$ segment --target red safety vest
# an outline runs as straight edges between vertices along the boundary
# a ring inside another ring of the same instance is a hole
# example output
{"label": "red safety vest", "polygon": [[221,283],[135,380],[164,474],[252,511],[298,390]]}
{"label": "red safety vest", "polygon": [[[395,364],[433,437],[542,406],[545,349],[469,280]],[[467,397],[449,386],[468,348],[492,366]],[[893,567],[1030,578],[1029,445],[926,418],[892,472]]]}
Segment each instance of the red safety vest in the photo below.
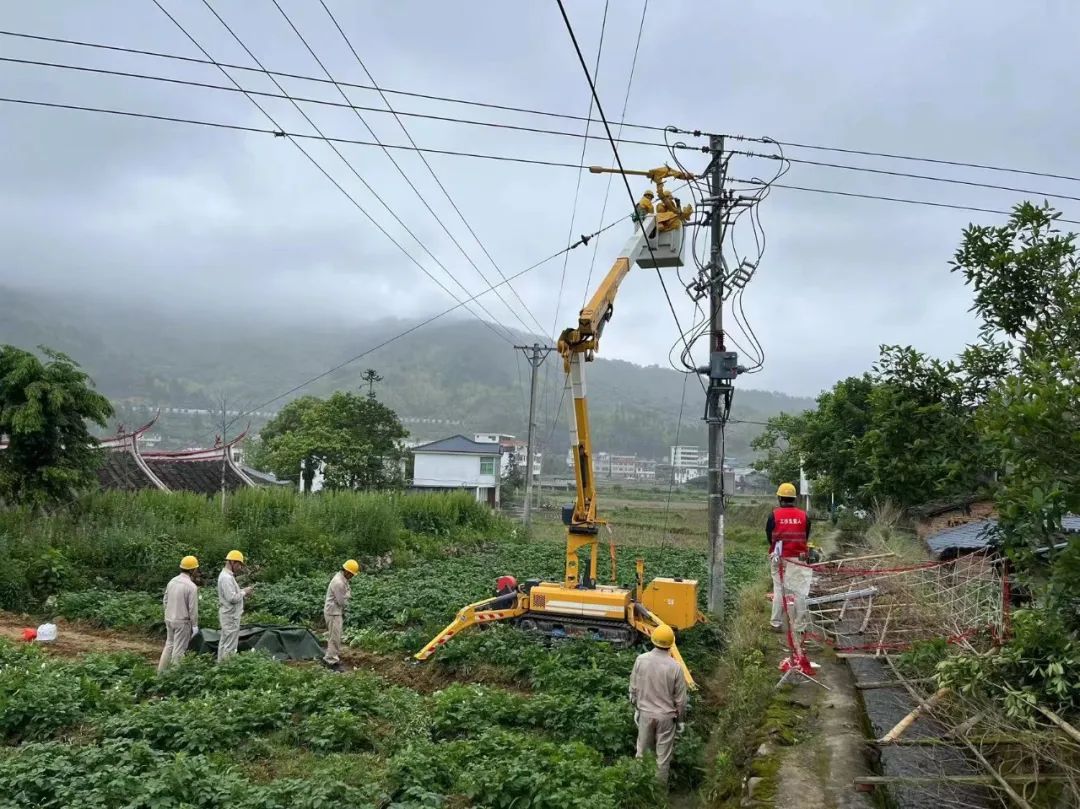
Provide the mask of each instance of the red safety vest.
{"label": "red safety vest", "polygon": [[770,553],[778,542],[782,542],[782,557],[787,558],[793,558],[807,553],[808,518],[806,513],[801,509],[793,507],[781,507],[773,510],[774,525]]}

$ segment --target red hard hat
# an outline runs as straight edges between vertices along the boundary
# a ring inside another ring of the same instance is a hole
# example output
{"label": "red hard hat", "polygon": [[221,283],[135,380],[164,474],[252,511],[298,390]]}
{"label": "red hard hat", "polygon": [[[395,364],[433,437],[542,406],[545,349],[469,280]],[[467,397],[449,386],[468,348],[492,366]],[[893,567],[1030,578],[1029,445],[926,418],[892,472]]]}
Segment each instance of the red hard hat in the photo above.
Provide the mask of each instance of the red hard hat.
{"label": "red hard hat", "polygon": [[37,631],[33,628],[25,628],[22,633],[22,637],[23,641],[27,642],[31,642],[35,640],[37,636]]}
{"label": "red hard hat", "polygon": [[498,578],[496,582],[496,591],[501,592],[508,589],[513,590],[517,588],[517,581],[515,577],[511,575],[505,575]]}

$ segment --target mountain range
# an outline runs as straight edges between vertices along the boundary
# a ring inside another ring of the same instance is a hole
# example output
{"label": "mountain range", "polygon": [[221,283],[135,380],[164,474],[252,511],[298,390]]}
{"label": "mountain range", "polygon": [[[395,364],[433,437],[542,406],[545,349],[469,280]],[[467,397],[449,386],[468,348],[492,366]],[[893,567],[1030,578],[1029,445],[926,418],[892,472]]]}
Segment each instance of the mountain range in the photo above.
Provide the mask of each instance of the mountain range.
{"label": "mountain range", "polygon": [[[155,429],[167,448],[209,443],[221,430],[223,400],[229,436],[249,425],[255,430],[290,398],[303,394],[326,395],[338,389],[369,390],[361,375],[370,367],[382,378],[374,384],[375,395],[398,412],[415,439],[433,439],[457,433],[502,432],[524,437],[527,431],[529,365],[522,354],[477,321],[439,320],[371,351],[413,324],[392,319],[351,326],[318,322],[269,323],[239,302],[234,310],[216,304],[197,313],[172,314],[154,298],[123,293],[94,300],[1,286],[0,342],[30,349],[41,344],[66,353],[81,364],[117,408],[117,421],[130,426],[163,408]],[[672,444],[704,445],[704,394],[696,379],[685,376],[671,369],[597,357],[587,368],[594,450],[665,460]],[[766,418],[781,412],[798,412],[813,406],[812,399],[738,387],[727,435],[727,454],[742,462],[750,459],[750,441]],[[553,352],[540,368],[536,420],[540,446],[548,449],[545,466],[562,460],[567,442],[568,397],[563,394],[562,360]],[[520,333],[517,344],[530,344],[543,338]]]}

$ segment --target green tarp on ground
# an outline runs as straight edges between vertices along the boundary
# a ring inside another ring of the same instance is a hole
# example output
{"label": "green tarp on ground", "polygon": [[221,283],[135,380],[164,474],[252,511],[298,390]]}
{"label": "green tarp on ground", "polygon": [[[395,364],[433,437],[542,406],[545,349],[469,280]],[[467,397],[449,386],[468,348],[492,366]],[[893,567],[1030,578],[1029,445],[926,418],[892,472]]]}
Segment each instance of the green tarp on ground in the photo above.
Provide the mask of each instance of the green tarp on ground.
{"label": "green tarp on ground", "polygon": [[[256,650],[265,652],[277,660],[309,660],[323,658],[323,650],[314,634],[306,627],[263,625],[257,624],[241,626],[238,643],[238,651]],[[199,633],[190,641],[189,652],[217,654],[220,632],[212,629],[200,629]]]}

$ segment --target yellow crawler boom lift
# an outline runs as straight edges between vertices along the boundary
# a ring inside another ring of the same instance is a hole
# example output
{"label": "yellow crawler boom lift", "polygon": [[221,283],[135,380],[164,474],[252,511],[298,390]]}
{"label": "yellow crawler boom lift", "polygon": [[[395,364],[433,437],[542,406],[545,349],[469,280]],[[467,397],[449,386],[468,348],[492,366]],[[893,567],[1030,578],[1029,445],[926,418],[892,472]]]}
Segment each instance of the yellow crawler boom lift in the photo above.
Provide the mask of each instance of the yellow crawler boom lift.
{"label": "yellow crawler boom lift", "polygon": [[[563,507],[563,521],[567,527],[565,574],[561,583],[530,579],[521,584],[507,575],[497,581],[497,595],[462,608],[451,623],[414,656],[425,661],[454,636],[474,625],[508,620],[527,630],[541,631],[553,636],[588,636],[628,646],[642,636],[650,637],[654,629],[664,623],[677,630],[689,628],[704,619],[697,608],[697,581],[678,578],[658,578],[644,585],[644,560],[636,560],[636,585],[632,590],[616,586],[615,544],[609,543],[611,565],[610,584],[598,584],[599,529],[607,522],[598,517],[586,394],[584,362],[593,361],[603,329],[612,316],[614,300],[621,283],[633,265],[656,269],[682,266],[684,226],[691,214],[691,206],[682,207],[664,186],[665,179],[693,180],[693,176],[664,167],[647,171],[628,171],[624,173],[649,177],[657,190],[646,192],[638,204],[634,232],[587,305],[580,312],[577,326],[563,330],[556,345],[563,360],[567,388],[572,391],[574,410],[570,437],[576,477],[576,502]],[[687,685],[697,687],[676,646],[670,651],[682,668]],[[587,572],[580,571],[579,554],[585,547],[591,552]],[[592,173],[619,172],[615,169],[590,167]]]}

